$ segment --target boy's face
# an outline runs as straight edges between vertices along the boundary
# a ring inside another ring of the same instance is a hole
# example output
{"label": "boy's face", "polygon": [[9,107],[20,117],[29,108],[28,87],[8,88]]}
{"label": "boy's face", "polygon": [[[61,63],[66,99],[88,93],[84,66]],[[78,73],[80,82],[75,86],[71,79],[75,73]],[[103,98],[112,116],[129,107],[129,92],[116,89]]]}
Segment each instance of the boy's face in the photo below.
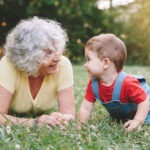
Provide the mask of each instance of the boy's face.
{"label": "boy's face", "polygon": [[95,77],[99,78],[102,74],[104,71],[104,62],[100,60],[100,57],[99,59],[96,53],[96,52],[91,51],[87,50],[85,50],[85,56],[87,60],[85,64],[84,65],[87,70],[87,71],[89,75],[89,76],[94,77]]}

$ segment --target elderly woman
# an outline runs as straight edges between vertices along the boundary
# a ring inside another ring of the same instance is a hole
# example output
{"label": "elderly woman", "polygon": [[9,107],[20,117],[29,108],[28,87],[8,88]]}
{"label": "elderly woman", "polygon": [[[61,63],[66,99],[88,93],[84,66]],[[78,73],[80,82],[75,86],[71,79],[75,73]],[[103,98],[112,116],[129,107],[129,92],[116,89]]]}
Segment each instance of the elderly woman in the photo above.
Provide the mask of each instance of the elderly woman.
{"label": "elderly woman", "polygon": [[[74,99],[73,78],[73,74],[72,67],[70,61],[66,57],[62,55],[67,41],[67,35],[65,31],[60,24],[55,21],[34,17],[22,21],[9,33],[6,40],[6,44],[4,45],[5,51],[5,55],[0,61],[0,124],[21,124],[31,126],[35,124],[42,125],[48,125],[52,127],[62,124],[74,119],[75,113]],[[50,114],[47,113],[54,105],[57,98],[58,112],[54,112]],[[25,114],[41,114],[36,118],[18,117]],[[12,114],[21,114],[17,116],[17,117]]]}

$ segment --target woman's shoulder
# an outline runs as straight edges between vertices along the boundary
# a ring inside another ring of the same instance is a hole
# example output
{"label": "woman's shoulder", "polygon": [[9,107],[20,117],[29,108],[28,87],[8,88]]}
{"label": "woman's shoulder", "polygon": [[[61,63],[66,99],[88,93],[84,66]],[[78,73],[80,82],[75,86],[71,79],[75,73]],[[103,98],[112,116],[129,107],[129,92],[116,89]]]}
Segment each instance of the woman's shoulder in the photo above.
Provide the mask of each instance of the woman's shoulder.
{"label": "woman's shoulder", "polygon": [[16,73],[19,71],[17,69],[12,63],[6,56],[3,56],[0,61],[0,71],[5,71],[3,72],[7,71]]}
{"label": "woman's shoulder", "polygon": [[1,71],[0,80],[0,84],[1,86],[6,88],[9,91],[13,93],[16,87],[16,82],[17,84],[20,79],[19,76],[19,72],[15,66],[13,66],[13,65],[9,60],[7,57],[3,56],[3,57],[0,61],[0,73]]}
{"label": "woman's shoulder", "polygon": [[73,69],[72,65],[70,61],[66,56],[62,55],[61,58],[60,63],[59,61],[59,66],[58,71],[55,75],[57,78],[59,76],[60,77],[64,76],[62,75],[68,76],[73,74]]}
{"label": "woman's shoulder", "polygon": [[60,60],[59,67],[62,68],[66,68],[66,69],[71,67],[72,69],[72,65],[70,60],[68,60],[70,59],[65,56],[63,54],[61,57],[61,62]]}
{"label": "woman's shoulder", "polygon": [[9,67],[13,68],[14,66],[13,65],[6,56],[3,56],[0,61],[1,68],[2,67],[6,67],[4,68]]}
{"label": "woman's shoulder", "polygon": [[71,63],[68,57],[67,57],[63,55],[61,57],[61,63]]}

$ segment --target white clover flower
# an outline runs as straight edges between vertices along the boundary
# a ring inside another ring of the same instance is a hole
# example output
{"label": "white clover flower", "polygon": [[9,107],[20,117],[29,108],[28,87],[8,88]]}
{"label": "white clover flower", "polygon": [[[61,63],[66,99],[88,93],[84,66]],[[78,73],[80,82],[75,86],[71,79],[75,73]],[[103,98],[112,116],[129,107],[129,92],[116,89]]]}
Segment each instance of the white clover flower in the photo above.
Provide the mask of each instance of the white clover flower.
{"label": "white clover flower", "polygon": [[10,126],[6,126],[6,132],[9,136],[10,135],[12,131]]}
{"label": "white clover flower", "polygon": [[97,129],[96,126],[94,126],[93,124],[90,126],[93,131],[95,131]]}
{"label": "white clover flower", "polygon": [[27,133],[30,133],[31,132],[29,127],[26,128]]}
{"label": "white clover flower", "polygon": [[20,150],[21,148],[22,147],[18,144],[15,145],[16,150]]}

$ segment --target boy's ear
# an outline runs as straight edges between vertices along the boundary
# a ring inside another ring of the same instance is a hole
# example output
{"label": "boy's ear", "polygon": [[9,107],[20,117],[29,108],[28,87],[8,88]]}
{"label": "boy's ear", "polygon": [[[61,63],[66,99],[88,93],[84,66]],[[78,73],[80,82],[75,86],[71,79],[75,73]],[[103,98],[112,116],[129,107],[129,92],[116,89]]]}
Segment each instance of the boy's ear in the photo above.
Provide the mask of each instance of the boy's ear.
{"label": "boy's ear", "polygon": [[104,69],[107,69],[109,66],[111,62],[112,61],[108,58],[104,58],[103,60],[104,64]]}

